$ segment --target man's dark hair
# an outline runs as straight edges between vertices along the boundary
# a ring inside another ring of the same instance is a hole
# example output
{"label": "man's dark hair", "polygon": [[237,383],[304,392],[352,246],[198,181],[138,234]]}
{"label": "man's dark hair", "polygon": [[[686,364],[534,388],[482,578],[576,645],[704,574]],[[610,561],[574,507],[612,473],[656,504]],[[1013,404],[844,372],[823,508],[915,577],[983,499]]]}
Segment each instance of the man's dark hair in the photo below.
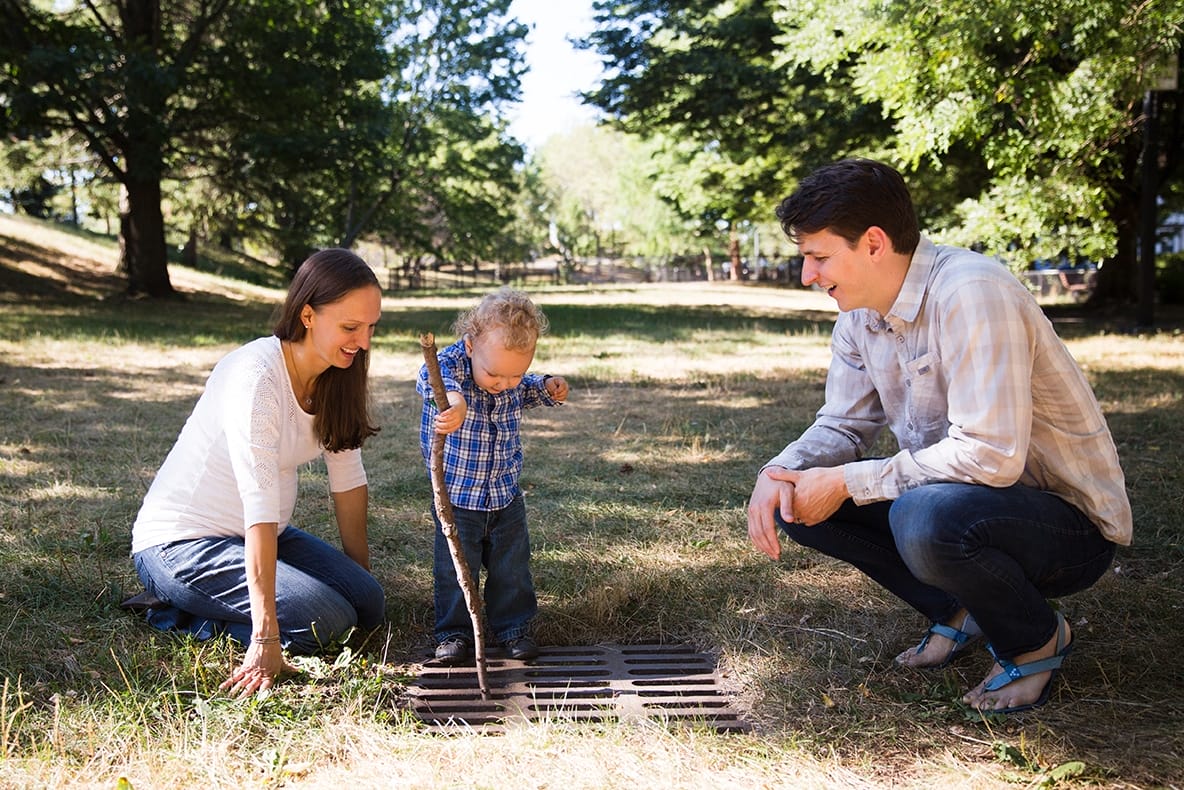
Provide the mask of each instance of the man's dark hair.
{"label": "man's dark hair", "polygon": [[827,230],[843,238],[853,246],[869,227],[878,226],[890,237],[894,252],[910,254],[917,248],[920,236],[916,213],[908,189],[899,173],[887,165],[869,159],[851,158],[818,169],[802,180],[795,191],[776,208],[776,215],[788,237],[796,242],[800,235]]}

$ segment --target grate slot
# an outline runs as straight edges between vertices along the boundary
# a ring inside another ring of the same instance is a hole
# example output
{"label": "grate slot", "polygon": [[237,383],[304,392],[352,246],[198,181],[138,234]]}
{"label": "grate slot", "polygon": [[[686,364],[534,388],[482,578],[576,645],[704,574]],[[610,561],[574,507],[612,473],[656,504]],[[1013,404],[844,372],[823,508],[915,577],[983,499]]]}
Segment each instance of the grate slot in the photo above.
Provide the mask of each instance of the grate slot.
{"label": "grate slot", "polygon": [[495,652],[488,666],[498,668],[490,673],[491,699],[482,699],[476,688],[476,672],[470,668],[446,668],[424,663],[421,674],[408,688],[412,712],[427,726],[442,729],[479,726],[489,732],[531,721],[558,719],[589,722],[620,721],[654,718],[664,721],[701,723],[723,732],[746,731],[748,727],[739,714],[730,709],[730,697],[720,689],[714,659],[687,646],[637,645],[601,645],[588,648],[555,646],[541,648],[539,658],[526,662],[505,659]]}
{"label": "grate slot", "polygon": [[611,681],[607,680],[578,681],[574,680],[560,680],[548,681],[531,680],[525,681],[525,685],[532,689],[546,689],[550,688],[561,689],[603,688],[611,685]]}
{"label": "grate slot", "polygon": [[557,669],[553,670],[548,668],[546,669],[529,669],[521,673],[528,677],[600,677],[609,676],[612,671],[608,668],[584,669]]}
{"label": "grate slot", "polygon": [[646,665],[651,664],[674,665],[681,665],[692,664],[698,666],[703,666],[709,663],[702,657],[678,658],[680,657],[659,657],[655,658],[632,658],[626,659],[622,662],[627,665]]}
{"label": "grate slot", "polygon": [[532,694],[532,698],[538,700],[563,700],[604,699],[612,699],[614,696],[614,691],[607,690],[602,690],[582,692],[540,692],[536,691]]}

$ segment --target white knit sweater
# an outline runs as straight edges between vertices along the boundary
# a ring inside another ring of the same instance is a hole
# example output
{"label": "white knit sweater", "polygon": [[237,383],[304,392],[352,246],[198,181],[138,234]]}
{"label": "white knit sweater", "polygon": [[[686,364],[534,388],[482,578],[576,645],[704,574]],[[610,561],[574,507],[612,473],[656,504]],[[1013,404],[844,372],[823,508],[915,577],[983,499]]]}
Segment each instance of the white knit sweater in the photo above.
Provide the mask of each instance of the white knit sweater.
{"label": "white knit sweater", "polygon": [[331,492],[349,491],[367,483],[359,449],[330,454],[323,451],[313,432],[313,416],[303,412],[294,396],[278,337],[258,338],[228,354],[215,367],[198,402],[154,480],[140,510],[132,532],[132,553],[166,542],[212,536],[243,536],[250,525],[277,522],[281,531],[288,525],[295,506],[299,466],[324,455]]}

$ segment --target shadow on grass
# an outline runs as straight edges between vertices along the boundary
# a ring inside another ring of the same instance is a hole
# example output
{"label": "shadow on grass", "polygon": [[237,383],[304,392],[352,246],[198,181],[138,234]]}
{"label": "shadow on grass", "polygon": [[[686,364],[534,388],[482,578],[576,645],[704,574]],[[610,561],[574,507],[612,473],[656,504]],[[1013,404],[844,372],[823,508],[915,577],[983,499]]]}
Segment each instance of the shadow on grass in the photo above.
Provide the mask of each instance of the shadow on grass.
{"label": "shadow on grass", "polygon": [[[267,333],[275,306],[204,298],[170,302],[117,299],[99,302],[80,296],[75,300],[55,289],[50,299],[6,306],[0,321],[0,339],[18,340],[30,336],[85,340],[117,340],[155,343],[165,346],[184,346],[241,343]],[[833,314],[776,316],[727,306],[681,307],[599,307],[552,305],[547,310],[553,337],[587,336],[596,337],[625,334],[650,342],[681,340],[703,330],[762,332],[795,335],[828,335],[833,325]],[[435,333],[439,345],[450,341],[457,309],[409,306],[385,310],[373,341],[378,349],[406,346],[426,330]]]}
{"label": "shadow on grass", "polygon": [[[1184,605],[1180,524],[1181,456],[1177,399],[1163,394],[1184,391],[1184,373],[1149,370],[1091,372],[1102,402],[1117,404],[1109,418],[1124,461],[1137,519],[1136,546],[1120,551],[1116,570],[1093,589],[1060,602],[1080,640],[1047,710],[986,724],[953,702],[990,666],[982,652],[940,674],[894,670],[890,657],[919,638],[926,624],[847,567],[788,547],[782,563],[771,563],[747,544],[743,510],[757,469],[809,423],[822,398],[823,370],[774,380],[759,375],[635,386],[591,377],[567,408],[531,411],[522,423],[536,582],[543,602],[540,632],[551,643],[686,641],[722,652],[763,732],[810,742],[857,762],[904,744],[901,771],[918,755],[990,762],[992,741],[1017,739],[1047,764],[1086,759],[1096,780],[1167,786],[1184,776],[1184,761],[1174,744],[1184,712],[1174,693],[1184,682],[1176,614]],[[40,685],[38,705],[69,688],[97,699],[119,684],[121,670],[111,651],[152,663],[136,683],[160,698],[226,670],[227,655],[206,656],[163,640],[113,604],[135,581],[126,546],[141,496],[196,400],[208,370],[168,369],[130,377],[98,361],[93,368],[6,364],[0,371],[0,516],[0,590],[5,616],[0,662],[6,674]],[[378,376],[374,390],[385,428],[365,449],[374,513],[371,529],[375,571],[387,590],[393,650],[409,653],[431,634],[429,491],[416,436],[420,408],[409,382]],[[133,338],[173,346],[238,343],[264,333],[270,308],[213,303],[107,305],[93,303],[0,316],[0,336],[14,340],[35,332],[65,339]],[[756,321],[766,332],[828,331],[807,317],[739,315],[729,308],[557,307],[548,310],[560,335],[636,332],[654,341],[681,338],[709,324],[743,332]],[[332,539],[322,472],[314,466],[303,473],[297,523]],[[456,311],[407,309],[385,314],[378,346],[429,325],[445,333]]]}
{"label": "shadow on grass", "polygon": [[[92,303],[94,299],[107,297],[126,289],[126,285],[113,275],[95,267],[70,266],[63,256],[54,254],[45,248],[16,239],[0,236],[0,302],[45,302],[74,305],[84,307]],[[24,260],[32,263],[44,274],[37,276],[9,264],[13,260]]]}
{"label": "shadow on grass", "polygon": [[85,311],[56,300],[51,304],[31,303],[6,307],[0,317],[0,340],[19,341],[30,337],[99,342],[135,342],[174,347],[239,344],[267,333],[274,307],[256,304],[213,303],[195,300],[168,302],[128,300],[120,298],[100,303],[89,302]]}

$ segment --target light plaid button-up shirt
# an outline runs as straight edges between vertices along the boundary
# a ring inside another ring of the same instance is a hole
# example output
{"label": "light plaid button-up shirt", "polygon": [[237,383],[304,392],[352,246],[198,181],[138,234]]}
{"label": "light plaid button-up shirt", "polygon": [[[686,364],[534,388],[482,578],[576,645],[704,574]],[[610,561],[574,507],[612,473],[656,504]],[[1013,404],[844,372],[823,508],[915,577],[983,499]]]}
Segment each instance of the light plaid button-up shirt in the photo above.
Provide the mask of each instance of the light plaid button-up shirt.
{"label": "light plaid button-up shirt", "polygon": [[[523,464],[523,454],[519,426],[522,410],[541,405],[554,406],[561,405],[546,391],[544,375],[527,373],[517,386],[494,395],[479,388],[473,379],[471,361],[465,350],[463,340],[459,340],[437,354],[445,390],[462,392],[467,404],[466,418],[460,428],[446,437],[443,454],[446,491],[453,506],[469,510],[492,511],[506,507],[519,492],[519,479]],[[438,413],[427,378],[427,369],[425,364],[419,372],[417,391],[424,399],[420,431],[421,450],[430,474],[430,449],[435,430],[435,418]]]}
{"label": "light plaid button-up shirt", "polygon": [[[909,489],[934,482],[960,482],[1000,487],[1018,483],[1054,493],[1083,510],[1110,541],[1128,546],[1132,533],[1132,514],[1114,441],[1088,382],[1032,296],[1005,267],[986,257],[959,248],[939,247],[922,237],[896,301],[886,317],[866,308],[840,313],[834,328],[825,402],[812,426],[767,464],[792,469],[845,465],[845,482],[856,504],[895,499]],[[900,451],[888,458],[860,460],[885,426],[896,438]]]}

